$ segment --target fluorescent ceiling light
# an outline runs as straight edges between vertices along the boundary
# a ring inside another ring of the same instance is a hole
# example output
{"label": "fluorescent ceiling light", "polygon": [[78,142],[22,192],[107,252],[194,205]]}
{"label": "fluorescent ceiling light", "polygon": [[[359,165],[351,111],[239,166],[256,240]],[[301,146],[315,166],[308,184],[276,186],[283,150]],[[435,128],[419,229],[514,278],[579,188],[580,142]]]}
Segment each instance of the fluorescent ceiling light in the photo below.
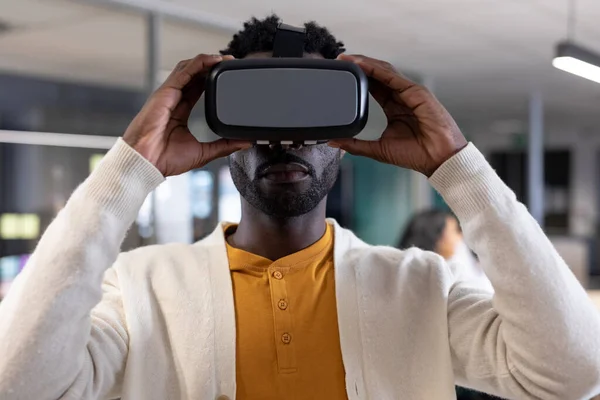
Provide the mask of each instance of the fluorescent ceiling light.
{"label": "fluorescent ceiling light", "polygon": [[53,146],[64,147],[88,148],[99,149],[111,149],[118,138],[110,136],[87,135],[39,132],[20,131],[0,130],[0,143],[11,143],[33,145]]}
{"label": "fluorescent ceiling light", "polygon": [[594,53],[576,45],[568,42],[562,42],[557,47],[556,56],[552,63],[554,67],[595,82],[600,83],[600,55]]}

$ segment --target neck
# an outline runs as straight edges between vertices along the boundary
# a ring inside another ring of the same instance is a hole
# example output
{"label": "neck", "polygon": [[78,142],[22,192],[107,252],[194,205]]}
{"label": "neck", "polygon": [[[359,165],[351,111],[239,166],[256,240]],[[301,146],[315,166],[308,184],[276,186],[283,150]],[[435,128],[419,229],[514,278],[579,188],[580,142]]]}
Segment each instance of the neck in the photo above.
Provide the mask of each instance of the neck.
{"label": "neck", "polygon": [[272,260],[276,260],[299,251],[309,246],[319,240],[325,232],[326,228],[325,214],[326,208],[326,198],[321,201],[317,207],[308,213],[297,217],[282,219],[269,216],[261,212],[242,199],[242,217],[236,231],[226,239],[232,246]]}

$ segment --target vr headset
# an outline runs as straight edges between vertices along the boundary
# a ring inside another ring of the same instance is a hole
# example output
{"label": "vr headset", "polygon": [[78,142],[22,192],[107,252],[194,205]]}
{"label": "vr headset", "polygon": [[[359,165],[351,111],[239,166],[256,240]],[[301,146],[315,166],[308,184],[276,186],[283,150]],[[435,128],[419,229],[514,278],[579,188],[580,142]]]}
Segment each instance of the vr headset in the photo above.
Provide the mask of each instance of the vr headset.
{"label": "vr headset", "polygon": [[205,113],[208,126],[221,138],[247,140],[260,144],[307,145],[321,143],[331,139],[350,138],[358,134],[365,127],[368,117],[368,81],[362,70],[354,63],[337,60],[304,58],[305,29],[279,24],[274,43],[273,58],[232,60],[222,62],[214,66],[207,78],[205,90]]}

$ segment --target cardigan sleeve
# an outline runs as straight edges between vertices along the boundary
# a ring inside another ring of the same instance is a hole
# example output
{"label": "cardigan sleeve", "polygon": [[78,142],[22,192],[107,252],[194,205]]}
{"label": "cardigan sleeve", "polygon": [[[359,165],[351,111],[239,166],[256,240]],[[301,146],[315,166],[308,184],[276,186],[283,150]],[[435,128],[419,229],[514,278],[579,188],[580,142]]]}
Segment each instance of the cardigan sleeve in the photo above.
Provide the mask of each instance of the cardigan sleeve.
{"label": "cardigan sleeve", "polygon": [[493,297],[458,280],[451,289],[448,300],[448,324],[455,376],[459,384],[508,398],[585,399],[600,391],[600,315],[582,287],[523,204],[517,201],[514,194],[500,179],[479,151],[471,144],[444,164],[430,179],[459,219],[467,242],[477,255],[496,292]]}
{"label": "cardigan sleeve", "polygon": [[120,139],[93,173],[74,193],[64,208],[46,230],[23,272],[18,276],[0,307],[0,392],[3,400],[24,399],[95,399],[100,397],[117,395],[127,353],[128,337],[118,278],[115,270],[109,268],[116,260],[126,233],[148,193],[164,180],[155,168]]}

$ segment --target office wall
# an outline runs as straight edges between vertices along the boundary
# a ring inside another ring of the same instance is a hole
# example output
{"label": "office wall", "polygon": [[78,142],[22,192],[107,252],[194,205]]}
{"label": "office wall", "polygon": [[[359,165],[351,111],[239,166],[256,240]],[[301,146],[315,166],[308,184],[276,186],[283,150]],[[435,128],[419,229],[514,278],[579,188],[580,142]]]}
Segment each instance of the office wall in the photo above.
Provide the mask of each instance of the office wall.
{"label": "office wall", "polygon": [[106,135],[113,136],[122,134],[129,122],[137,112],[145,100],[145,94],[137,91],[118,88],[60,82],[30,77],[0,74],[0,128],[5,129],[46,131],[55,132]]}
{"label": "office wall", "polygon": [[[600,201],[598,194],[600,187],[599,165],[597,159],[600,148],[600,128],[580,127],[560,121],[548,120],[545,125],[545,149],[570,149],[572,164],[570,181],[571,185],[569,220],[569,233],[574,236],[585,237],[595,236],[599,214],[598,205]],[[478,125],[471,125],[464,129],[469,132],[469,137],[479,149],[487,155],[494,151],[519,148],[517,134],[504,134],[492,132],[489,124],[480,124]]]}
{"label": "office wall", "polygon": [[358,237],[371,244],[395,246],[406,223],[412,212],[411,195],[411,172],[394,166],[384,164],[362,157],[351,157],[355,167],[355,184],[354,230]]}

